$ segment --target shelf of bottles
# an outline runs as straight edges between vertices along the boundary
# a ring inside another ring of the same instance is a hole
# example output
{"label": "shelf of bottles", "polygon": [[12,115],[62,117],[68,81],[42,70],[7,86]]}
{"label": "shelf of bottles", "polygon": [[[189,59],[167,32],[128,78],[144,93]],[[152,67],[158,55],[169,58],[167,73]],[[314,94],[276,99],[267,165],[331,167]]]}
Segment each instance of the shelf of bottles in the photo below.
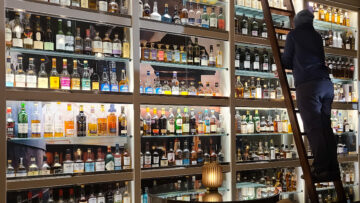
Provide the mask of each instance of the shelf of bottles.
{"label": "shelf of bottles", "polygon": [[214,0],[215,1],[188,1],[186,0],[178,2],[174,2],[151,0],[152,1],[145,0],[144,2],[140,0],[140,27],[144,30],[154,30],[181,35],[191,35],[223,40],[228,40],[228,34],[226,30],[226,26],[227,18],[225,13],[226,11],[227,2]]}
{"label": "shelf of bottles", "polygon": [[66,186],[61,186],[49,188],[38,188],[30,190],[25,190],[9,192],[7,196],[7,202],[47,202],[51,203],[56,202],[67,202],[72,203],[79,202],[83,203],[88,202],[115,202],[113,203],[125,202],[129,203],[132,202],[131,189],[131,182],[125,181],[119,182],[111,182],[92,184],[86,184]]}
{"label": "shelf of bottles", "polygon": [[110,26],[54,17],[42,16],[37,14],[14,12],[7,9],[6,38],[7,54],[6,77],[6,87],[19,89],[17,88],[43,89],[55,91],[60,90],[75,92],[120,93],[127,93],[132,91],[129,81],[127,76],[129,72],[130,48],[128,29],[123,27]]}
{"label": "shelf of bottles", "polygon": [[[142,199],[144,203],[150,202],[148,200],[154,197],[157,199],[175,200],[186,201],[205,201],[207,190],[202,186],[201,175],[193,175],[191,176],[183,176],[173,177],[158,179],[148,179],[142,180]],[[223,200],[229,200],[230,192],[227,185],[230,182],[225,179],[228,178],[224,175],[223,185],[218,189],[218,193],[221,195]]]}
{"label": "shelf of bottles", "polygon": [[[196,96],[221,97],[226,96],[225,89],[226,83],[221,79],[226,77],[228,68],[224,68],[223,59],[223,55],[224,43],[217,41],[203,38],[175,36],[170,34],[156,32],[141,31],[141,36],[142,44],[141,48],[140,93],[148,95],[167,95]],[[172,44],[175,40],[178,44]]]}
{"label": "shelf of bottles", "polygon": [[130,151],[131,144],[131,124],[127,122],[131,119],[132,105],[106,104],[72,103],[48,102],[50,103],[26,101],[28,102],[11,101],[7,101],[7,136],[8,140],[7,161],[8,159],[7,178],[10,180],[16,180],[25,181],[29,178],[46,178],[84,175],[117,173],[122,172],[129,172],[132,167]]}
{"label": "shelf of bottles", "polygon": [[226,148],[222,149],[228,141],[227,127],[224,121],[224,116],[228,109],[223,107],[204,107],[190,106],[192,107],[182,106],[175,107],[167,106],[142,106],[140,119],[141,123],[142,148],[141,161],[141,165],[142,169],[167,168],[192,167],[198,167],[202,165],[206,162],[217,161],[224,164],[229,162],[226,155],[227,153]]}
{"label": "shelf of bottles", "polygon": [[236,180],[236,192],[237,200],[252,200],[267,197],[276,194],[280,193],[280,199],[289,199],[301,202],[302,198],[303,198],[302,183],[303,182],[298,175],[302,168],[297,167],[295,168],[271,168],[259,170],[255,170],[243,171],[237,173]]}

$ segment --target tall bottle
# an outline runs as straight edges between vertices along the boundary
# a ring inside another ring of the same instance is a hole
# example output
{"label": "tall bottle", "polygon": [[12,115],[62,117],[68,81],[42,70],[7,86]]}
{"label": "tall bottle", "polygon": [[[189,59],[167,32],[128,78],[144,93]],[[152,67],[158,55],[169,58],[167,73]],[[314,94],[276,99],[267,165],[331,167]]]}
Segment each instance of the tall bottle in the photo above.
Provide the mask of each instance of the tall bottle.
{"label": "tall bottle", "polygon": [[79,73],[78,72],[77,65],[78,63],[76,59],[74,59],[73,62],[73,71],[71,77],[71,82],[70,86],[71,90],[80,90],[81,88],[81,78]]}
{"label": "tall bottle", "polygon": [[188,19],[188,11],[186,7],[186,1],[183,1],[183,6],[182,10],[180,14],[181,23],[184,25],[185,25],[189,24]]}
{"label": "tall bottle", "polygon": [[80,27],[77,27],[76,30],[76,35],[75,39],[74,48],[75,53],[80,54],[84,53],[83,52],[84,46],[83,41],[84,43],[82,36],[81,38],[81,34]]}
{"label": "tall bottle", "polygon": [[98,134],[100,136],[106,136],[107,134],[107,116],[105,112],[105,106],[103,105],[102,104],[100,110],[100,114],[97,118],[97,122]]}
{"label": "tall bottle", "polygon": [[44,38],[44,50],[53,51],[54,49],[54,41],[52,29],[51,19],[50,17],[46,17],[47,21],[47,25],[46,32],[43,34],[45,35]]}
{"label": "tall bottle", "polygon": [[198,44],[198,38],[195,38],[195,42],[193,46],[193,64],[196,65],[200,65],[200,48]]}
{"label": "tall bottle", "polygon": [[30,25],[30,19],[31,15],[27,13],[26,15],[25,13],[25,24],[23,36],[24,48],[29,49],[33,49],[33,31]]}
{"label": "tall bottle", "polygon": [[115,114],[116,110],[114,104],[110,104],[110,109],[108,110],[109,114],[107,117],[108,123],[108,132],[109,136],[116,136],[117,124],[117,118]]}
{"label": "tall bottle", "polygon": [[100,86],[100,90],[104,92],[109,92],[110,90],[110,81],[108,73],[108,69],[105,67],[104,66],[103,70]]}
{"label": "tall bottle", "polygon": [[6,77],[6,81],[5,86],[8,87],[14,87],[15,81],[15,75],[14,71],[12,67],[11,60],[11,56],[7,56],[6,61],[6,74],[5,72]]}
{"label": "tall bottle", "polygon": [[123,39],[122,46],[123,44],[122,51],[122,55],[123,53],[122,57],[125,58],[130,58],[130,43],[127,38],[127,30],[125,27],[124,30],[123,35],[124,33]]}
{"label": "tall bottle", "polygon": [[47,73],[45,69],[45,59],[43,58],[41,58],[41,62],[40,69],[38,74],[37,85],[38,88],[42,88],[46,89],[49,88],[49,78]]}
{"label": "tall bottle", "polygon": [[65,37],[65,50],[68,52],[73,53],[74,51],[74,34],[72,32],[72,27],[71,22],[69,19],[67,22],[67,31]]}
{"label": "tall bottle", "polygon": [[98,69],[96,65],[94,69],[93,67],[91,71],[92,73],[90,77],[91,83],[91,90],[97,92],[100,90],[100,76],[98,74]]}
{"label": "tall bottle", "polygon": [[123,106],[121,106],[121,113],[119,117],[118,116],[118,120],[119,132],[118,131],[119,136],[127,136],[127,118],[125,112],[125,107]]}
{"label": "tall bottle", "polygon": [[54,136],[57,137],[63,137],[64,135],[64,127],[63,112],[61,107],[61,103],[59,102],[57,102],[56,110],[55,113],[54,118],[55,116],[54,129]]}
{"label": "tall bottle", "polygon": [[34,111],[32,115],[31,122],[31,137],[38,138],[42,137],[41,136],[41,120],[42,120],[39,114],[38,109],[38,105],[36,102],[34,105]]}
{"label": "tall bottle", "polygon": [[65,35],[62,29],[63,25],[62,24],[62,19],[58,19],[58,30],[56,36],[56,51],[66,51],[65,40],[66,42],[65,38]]}
{"label": "tall bottle", "polygon": [[60,78],[56,68],[56,58],[52,58],[52,69],[50,73],[50,89],[60,89]]}
{"label": "tall bottle", "polygon": [[168,13],[168,5],[166,2],[164,10],[164,14],[161,19],[163,22],[171,23],[172,22],[172,18]]}
{"label": "tall bottle", "polygon": [[18,62],[17,69],[15,73],[15,87],[26,87],[26,76],[23,66],[23,61],[22,63],[23,58],[20,56],[18,56],[17,61]]}
{"label": "tall bottle", "polygon": [[26,73],[26,87],[31,88],[36,88],[37,86],[37,76],[35,72],[34,58],[29,58],[29,64],[28,69]]}
{"label": "tall bottle", "polygon": [[33,39],[34,37],[33,47],[34,49],[43,50],[44,48],[44,34],[41,27],[40,22],[40,16],[36,16],[36,24],[35,33]]}
{"label": "tall bottle", "polygon": [[25,109],[25,103],[21,103],[21,109],[18,115],[18,137],[21,138],[27,138],[28,136],[28,115]]}
{"label": "tall bottle", "polygon": [[112,155],[111,146],[108,146],[107,148],[107,152],[105,160],[105,169],[108,171],[113,171],[114,169],[114,156]]}
{"label": "tall bottle", "polygon": [[80,105],[80,109],[79,113],[76,118],[77,126],[77,135],[78,137],[82,137],[86,136],[87,129],[86,116],[84,113],[84,109],[83,105]]}
{"label": "tall bottle", "polygon": [[209,16],[207,12],[207,8],[206,5],[204,5],[203,10],[203,12],[201,16],[201,27],[205,28],[209,28],[209,22],[210,24],[209,20]]}
{"label": "tall bottle", "polygon": [[171,135],[175,134],[175,117],[173,113],[173,108],[170,107],[169,110],[169,115],[167,121],[167,130],[168,134],[172,134]]}
{"label": "tall bottle", "polygon": [[15,137],[15,122],[13,118],[12,117],[12,111],[11,107],[7,107],[6,114],[6,132],[7,138],[11,138]]}
{"label": "tall bottle", "polygon": [[24,44],[23,43],[23,34],[24,30],[22,25],[20,21],[20,15],[19,13],[15,13],[15,17],[13,26],[12,31],[12,46],[15,47],[23,48]]}
{"label": "tall bottle", "polygon": [[179,82],[177,78],[177,72],[175,71],[173,72],[172,87],[172,94],[175,95],[179,95],[180,93],[179,86]]}
{"label": "tall bottle", "polygon": [[83,74],[81,80],[81,86],[82,90],[89,91],[91,90],[91,82],[90,75],[88,67],[88,61],[86,60],[84,60],[84,65]]}
{"label": "tall bottle", "polygon": [[119,86],[120,92],[129,92],[129,83],[128,79],[126,75],[125,69],[122,69],[121,72],[121,78],[119,82]]}
{"label": "tall bottle", "polygon": [[183,121],[181,113],[181,109],[179,107],[177,110],[177,114],[175,120],[175,134],[177,135],[181,135],[182,133],[182,125]]}
{"label": "tall bottle", "polygon": [[68,90],[70,90],[71,83],[70,79],[70,75],[68,71],[67,70],[67,59],[63,59],[63,68],[62,72],[60,76],[61,89]]}

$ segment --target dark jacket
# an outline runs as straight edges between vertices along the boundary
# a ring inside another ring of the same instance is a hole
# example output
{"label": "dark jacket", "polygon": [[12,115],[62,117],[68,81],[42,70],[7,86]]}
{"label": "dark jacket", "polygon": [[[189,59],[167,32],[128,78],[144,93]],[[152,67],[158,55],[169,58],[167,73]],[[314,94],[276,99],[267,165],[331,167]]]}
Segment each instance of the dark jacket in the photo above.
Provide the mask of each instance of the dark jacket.
{"label": "dark jacket", "polygon": [[290,32],[287,36],[284,53],[282,56],[282,62],[286,69],[292,69],[295,81],[295,85],[296,87],[302,84],[310,81],[324,79],[329,77],[329,73],[328,69],[325,65],[325,58],[323,45],[322,38],[318,32],[314,29],[313,24],[313,20],[314,16],[311,12],[307,10],[303,10],[297,14],[294,20],[295,25],[295,29]]}

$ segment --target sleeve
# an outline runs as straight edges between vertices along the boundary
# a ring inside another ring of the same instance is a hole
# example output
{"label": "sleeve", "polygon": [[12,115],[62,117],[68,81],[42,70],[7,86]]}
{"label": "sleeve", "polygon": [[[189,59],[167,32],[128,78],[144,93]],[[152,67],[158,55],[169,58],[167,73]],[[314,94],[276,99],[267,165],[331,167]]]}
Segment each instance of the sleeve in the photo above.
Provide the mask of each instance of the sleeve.
{"label": "sleeve", "polygon": [[295,50],[294,49],[294,42],[291,34],[290,32],[286,40],[284,52],[282,56],[282,63],[285,69],[293,69],[293,59]]}

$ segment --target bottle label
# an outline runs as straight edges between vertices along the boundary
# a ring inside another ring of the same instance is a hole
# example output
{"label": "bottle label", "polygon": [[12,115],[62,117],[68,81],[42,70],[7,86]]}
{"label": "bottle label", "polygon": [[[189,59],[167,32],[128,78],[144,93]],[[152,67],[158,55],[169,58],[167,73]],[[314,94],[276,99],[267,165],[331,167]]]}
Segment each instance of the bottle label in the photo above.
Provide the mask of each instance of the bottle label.
{"label": "bottle label", "polygon": [[191,165],[197,165],[197,160],[192,160],[191,163]]}
{"label": "bottle label", "polygon": [[26,78],[25,75],[19,75],[15,74],[15,83],[16,87],[25,87],[25,82]]}
{"label": "bottle label", "polygon": [[12,38],[12,32],[10,28],[6,28],[5,31],[5,41],[7,42],[11,42]]}
{"label": "bottle label", "polygon": [[18,133],[25,134],[29,133],[28,132],[28,123],[18,123]]}
{"label": "bottle label", "polygon": [[53,51],[54,49],[54,43],[50,42],[44,42],[44,50],[49,50]]}
{"label": "bottle label", "polygon": [[166,159],[161,159],[160,164],[163,168],[164,167],[168,166],[168,160]]}
{"label": "bottle label", "polygon": [[190,160],[188,159],[183,159],[183,165],[189,165],[190,164]]}
{"label": "bottle label", "polygon": [[263,63],[263,69],[264,71],[268,71],[269,69],[269,64],[267,63]]}
{"label": "bottle label", "polygon": [[50,175],[50,170],[45,170],[47,169],[43,170],[40,170],[40,175]]}
{"label": "bottle label", "polygon": [[34,43],[33,48],[36,49],[40,49],[40,50],[44,49],[44,43],[41,41],[34,41]]}
{"label": "bottle label", "polygon": [[80,79],[76,78],[72,78],[71,81],[71,89],[74,90],[80,90],[81,85],[80,84]]}
{"label": "bottle label", "polygon": [[60,84],[59,77],[50,77],[50,88],[53,89],[59,89]]}
{"label": "bottle label", "polygon": [[81,7],[84,8],[88,8],[88,0],[81,0]]}
{"label": "bottle label", "polygon": [[99,82],[92,82],[92,90],[99,90]]}
{"label": "bottle label", "polygon": [[128,85],[121,85],[120,88],[120,92],[129,92],[129,88]]}
{"label": "bottle label", "polygon": [[122,195],[120,194],[114,194],[114,203],[121,203],[122,201]]}
{"label": "bottle label", "polygon": [[235,62],[235,66],[236,68],[240,68],[240,60],[236,59]]}
{"label": "bottle label", "polygon": [[41,124],[39,123],[31,123],[31,130],[32,134],[41,134]]}
{"label": "bottle label", "polygon": [[105,171],[105,162],[103,161],[99,161],[101,162],[96,162],[95,165],[95,169],[97,172],[101,171]]}
{"label": "bottle label", "polygon": [[218,23],[217,21],[218,25],[218,29],[220,29],[224,30],[225,28],[225,20],[223,19],[218,19]]}
{"label": "bottle label", "polygon": [[350,44],[346,44],[346,49],[349,50],[351,49],[351,45]]}
{"label": "bottle label", "polygon": [[63,127],[62,123],[55,122],[54,129],[56,134],[57,133],[61,133],[62,135],[63,131]]}
{"label": "bottle label", "polygon": [[214,66],[215,64],[215,57],[209,57],[209,65]]}
{"label": "bottle label", "polygon": [[181,54],[181,63],[186,63],[187,61],[187,54],[185,52]]}
{"label": "bottle label", "polygon": [[119,92],[119,86],[117,84],[113,84],[109,86],[111,86],[110,89],[111,87],[111,92]]}
{"label": "bottle label", "polygon": [[129,58],[130,56],[130,52],[129,54],[130,50],[130,44],[128,43],[124,43],[123,46],[123,58]]}
{"label": "bottle label", "polygon": [[74,173],[83,173],[84,171],[84,163],[74,163]]}
{"label": "bottle label", "polygon": [[151,87],[146,87],[145,89],[145,93],[148,94],[153,94],[153,88]]}
{"label": "bottle label", "polygon": [[170,134],[174,134],[175,130],[174,122],[172,121],[173,122],[169,122],[167,126],[168,126],[168,130]]}
{"label": "bottle label", "polygon": [[114,157],[114,166],[115,170],[121,170],[121,157]]}
{"label": "bottle label", "polygon": [[22,39],[24,40],[24,44],[27,45],[31,45],[29,46],[33,45],[33,39],[31,38],[25,37],[27,38]]}
{"label": "bottle label", "polygon": [[189,131],[190,125],[188,124],[184,124],[183,123],[182,128],[183,133],[189,133]]}
{"label": "bottle label", "polygon": [[61,89],[70,90],[70,78],[68,77],[61,77]]}
{"label": "bottle label", "polygon": [[97,202],[96,198],[89,198],[88,201],[88,203],[97,203]]}
{"label": "bottle label", "polygon": [[94,172],[95,170],[95,163],[93,162],[86,162],[85,165],[85,172]]}
{"label": "bottle label", "polygon": [[248,29],[246,28],[242,28],[242,34],[244,35],[248,35]]}
{"label": "bottle label", "polygon": [[217,18],[210,18],[210,27],[215,27],[216,29],[217,25]]}
{"label": "bottle label", "polygon": [[26,81],[27,85],[25,85],[29,88],[36,88],[37,82],[37,77],[34,75],[27,75],[26,77]]}
{"label": "bottle label", "polygon": [[97,199],[97,203],[105,203],[105,197],[98,197]]}
{"label": "bottle label", "polygon": [[72,36],[65,36],[65,47],[66,51],[73,52],[74,50],[74,37]]}
{"label": "bottle label", "polygon": [[98,2],[99,6],[99,11],[107,12],[108,10],[108,5],[107,1],[100,1]]}
{"label": "bottle label", "polygon": [[81,82],[82,82],[82,90],[85,90],[90,91],[91,90],[90,79],[87,79],[83,78]]}
{"label": "bottle label", "polygon": [[74,171],[74,164],[72,163],[63,163],[63,173],[73,173]]}
{"label": "bottle label", "polygon": [[115,55],[121,55],[121,43],[113,43],[112,46],[113,46],[112,49],[112,53]]}
{"label": "bottle label", "polygon": [[102,42],[100,41],[93,41],[92,44],[93,42],[92,46],[93,48],[92,49],[94,53],[102,53]]}
{"label": "bottle label", "polygon": [[174,153],[168,153],[167,156],[169,162],[173,162],[175,158],[174,155]]}
{"label": "bottle label", "polygon": [[123,203],[131,203],[130,197],[123,197]]}
{"label": "bottle label", "polygon": [[265,38],[269,37],[267,36],[267,32],[262,32],[262,35],[260,35],[264,38]]}
{"label": "bottle label", "polygon": [[253,65],[253,69],[255,70],[259,70],[260,66],[259,62],[254,62]]}
{"label": "bottle label", "polygon": [[258,31],[257,30],[253,30],[252,32],[252,36],[258,36]]}
{"label": "bottle label", "polygon": [[250,69],[250,61],[244,61],[244,68],[246,69]]}
{"label": "bottle label", "polygon": [[158,61],[164,61],[164,51],[160,50],[159,52],[158,50],[157,57]]}
{"label": "bottle label", "polygon": [[14,74],[6,74],[6,87],[13,87],[14,85]]}
{"label": "bottle label", "polygon": [[175,163],[175,165],[179,166],[183,165],[181,158],[180,160],[176,160]]}
{"label": "bottle label", "polygon": [[13,38],[13,45],[14,47],[18,47],[22,48],[23,46],[23,40],[20,38],[21,39],[17,38]]}
{"label": "bottle label", "polygon": [[104,91],[109,92],[110,91],[110,87],[108,83],[102,83],[101,86],[101,91]]}
{"label": "bottle label", "polygon": [[112,43],[110,42],[103,42],[103,53],[106,54],[112,54]]}
{"label": "bottle label", "polygon": [[200,63],[200,58],[198,57],[194,57],[194,63]]}
{"label": "bottle label", "polygon": [[114,162],[113,161],[109,161],[107,164],[106,162],[105,169],[109,171],[114,170]]}
{"label": "bottle label", "polygon": [[44,128],[44,132],[47,133],[53,133],[53,124],[51,123],[45,123]]}
{"label": "bottle label", "polygon": [[65,136],[68,137],[72,137],[74,134],[74,122],[72,121],[66,121],[64,122],[65,126]]}
{"label": "bottle label", "polygon": [[145,160],[144,165],[151,165],[151,156],[145,156],[144,162]]}
{"label": "bottle label", "polygon": [[56,36],[56,50],[65,50],[65,35],[59,34],[57,35]]}
{"label": "bottle label", "polygon": [[217,132],[217,126],[215,125],[211,125],[210,127],[210,131],[213,132]]}
{"label": "bottle label", "polygon": [[202,27],[207,28],[209,28],[209,20],[205,19],[202,19],[201,23]]}
{"label": "bottle label", "polygon": [[181,18],[181,22],[183,25],[187,25],[188,23],[188,18]]}
{"label": "bottle label", "polygon": [[157,156],[155,157],[154,155],[153,160],[153,165],[157,164],[158,166],[159,162],[159,157]]}

